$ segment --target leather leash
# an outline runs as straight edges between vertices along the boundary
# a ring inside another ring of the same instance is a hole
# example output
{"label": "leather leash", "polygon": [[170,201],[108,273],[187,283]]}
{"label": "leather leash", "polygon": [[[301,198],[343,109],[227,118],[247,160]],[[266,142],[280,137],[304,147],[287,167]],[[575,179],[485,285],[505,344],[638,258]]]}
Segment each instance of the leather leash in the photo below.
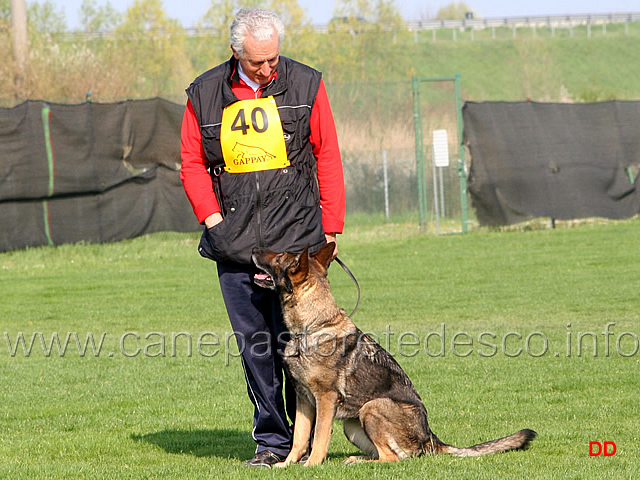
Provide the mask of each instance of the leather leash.
{"label": "leather leash", "polygon": [[336,256],[334,260],[340,265],[343,269],[351,278],[354,282],[357,289],[357,293],[358,295],[355,307],[349,316],[352,317],[356,312],[358,308],[360,301],[361,296],[361,292],[359,284],[355,276],[346,265],[340,258]]}

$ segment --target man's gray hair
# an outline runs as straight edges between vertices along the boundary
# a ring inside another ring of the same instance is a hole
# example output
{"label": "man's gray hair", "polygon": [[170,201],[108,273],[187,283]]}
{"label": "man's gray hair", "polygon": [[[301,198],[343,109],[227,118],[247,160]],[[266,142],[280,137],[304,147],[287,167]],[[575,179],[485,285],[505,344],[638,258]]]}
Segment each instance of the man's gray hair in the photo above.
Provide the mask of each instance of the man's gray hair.
{"label": "man's gray hair", "polygon": [[271,11],[259,9],[241,9],[237,14],[230,27],[230,38],[231,44],[234,50],[240,57],[244,57],[244,44],[247,34],[251,34],[254,39],[259,42],[267,41],[271,39],[274,31],[277,33],[280,45],[284,39],[285,28],[283,23],[276,13]]}

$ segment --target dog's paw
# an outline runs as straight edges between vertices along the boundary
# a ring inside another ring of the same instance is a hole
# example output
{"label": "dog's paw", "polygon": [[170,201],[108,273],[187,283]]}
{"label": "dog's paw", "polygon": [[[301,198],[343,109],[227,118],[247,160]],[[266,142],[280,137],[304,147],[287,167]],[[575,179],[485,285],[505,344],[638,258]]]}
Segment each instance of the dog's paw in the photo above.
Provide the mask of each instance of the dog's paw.
{"label": "dog's paw", "polygon": [[289,463],[285,461],[283,462],[276,463],[271,466],[274,468],[284,468],[288,467]]}
{"label": "dog's paw", "polygon": [[349,465],[357,463],[360,463],[369,460],[368,457],[360,456],[351,456],[347,458],[343,461],[344,466],[345,465]]}
{"label": "dog's paw", "polygon": [[319,458],[321,459],[310,457],[308,460],[301,464],[305,467],[308,467],[320,465],[324,462],[324,458]]}

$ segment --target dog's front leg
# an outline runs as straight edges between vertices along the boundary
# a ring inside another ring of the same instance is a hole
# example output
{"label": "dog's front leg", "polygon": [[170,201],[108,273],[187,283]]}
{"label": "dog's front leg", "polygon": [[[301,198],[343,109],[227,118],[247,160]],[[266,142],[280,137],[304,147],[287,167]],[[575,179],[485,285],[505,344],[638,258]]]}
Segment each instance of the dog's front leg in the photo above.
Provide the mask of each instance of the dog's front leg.
{"label": "dog's front leg", "polygon": [[326,457],[332,430],[332,425],[335,414],[335,410],[338,396],[336,392],[330,391],[322,394],[316,397],[316,421],[314,437],[311,454],[304,466],[311,466],[321,464]]}
{"label": "dog's front leg", "polygon": [[315,407],[309,403],[305,396],[296,395],[296,415],[294,423],[294,428],[292,449],[287,457],[283,462],[275,464],[276,467],[285,467],[292,463],[298,462],[304,455],[307,451],[312,427],[315,417]]}

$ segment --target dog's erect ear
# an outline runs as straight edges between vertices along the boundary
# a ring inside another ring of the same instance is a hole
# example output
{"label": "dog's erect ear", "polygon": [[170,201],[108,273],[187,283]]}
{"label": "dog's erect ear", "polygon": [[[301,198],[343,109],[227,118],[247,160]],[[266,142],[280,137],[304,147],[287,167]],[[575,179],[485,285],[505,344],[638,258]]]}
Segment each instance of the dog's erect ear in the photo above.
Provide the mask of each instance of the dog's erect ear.
{"label": "dog's erect ear", "polygon": [[335,242],[330,242],[312,255],[326,270],[329,265],[333,259],[333,254],[335,250]]}
{"label": "dog's erect ear", "polygon": [[286,266],[286,270],[281,277],[283,286],[288,293],[292,294],[294,290],[292,281],[290,277],[298,277],[301,275],[305,277],[308,273],[309,269],[309,257],[308,250],[309,246],[307,245],[303,251],[299,254]]}
{"label": "dog's erect ear", "polygon": [[309,245],[307,244],[305,248],[296,258],[296,263],[292,270],[292,273],[297,273],[302,272],[306,273],[309,269],[308,260],[309,262]]}

